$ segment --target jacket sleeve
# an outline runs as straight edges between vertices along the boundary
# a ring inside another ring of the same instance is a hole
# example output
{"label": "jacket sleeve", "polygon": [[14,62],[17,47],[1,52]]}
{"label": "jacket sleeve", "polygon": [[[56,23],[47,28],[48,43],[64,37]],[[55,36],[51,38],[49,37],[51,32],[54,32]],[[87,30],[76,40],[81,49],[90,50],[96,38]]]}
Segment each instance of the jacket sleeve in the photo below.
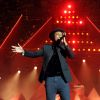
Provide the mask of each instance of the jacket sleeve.
{"label": "jacket sleeve", "polygon": [[68,57],[68,58],[72,58],[70,59],[74,58],[74,54],[69,46],[65,46],[65,50],[66,54]]}
{"label": "jacket sleeve", "polygon": [[22,53],[23,56],[30,57],[34,58],[37,57],[43,56],[43,48],[37,51],[27,51],[25,50],[23,55]]}

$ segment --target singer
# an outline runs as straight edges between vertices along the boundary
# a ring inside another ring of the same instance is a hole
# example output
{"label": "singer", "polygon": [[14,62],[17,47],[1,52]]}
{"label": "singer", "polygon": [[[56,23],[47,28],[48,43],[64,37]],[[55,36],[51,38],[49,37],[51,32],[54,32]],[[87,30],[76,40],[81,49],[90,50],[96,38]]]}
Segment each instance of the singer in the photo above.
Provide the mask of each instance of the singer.
{"label": "singer", "polygon": [[20,53],[24,56],[31,57],[36,57],[43,56],[44,62],[43,60],[43,64],[39,78],[39,81],[45,85],[46,95],[46,100],[55,100],[56,94],[59,94],[61,99],[62,100],[70,100],[70,90],[69,83],[72,79],[69,67],[68,68],[68,63],[66,61],[66,57],[71,58],[75,57],[74,56],[74,55],[67,42],[66,43],[65,35],[66,37],[66,32],[62,29],[60,28],[58,28],[54,30],[49,34],[49,38],[53,41],[51,45],[44,45],[43,48],[37,51],[33,51],[35,52],[24,50],[18,43],[18,46],[12,46],[12,51],[15,52]]}

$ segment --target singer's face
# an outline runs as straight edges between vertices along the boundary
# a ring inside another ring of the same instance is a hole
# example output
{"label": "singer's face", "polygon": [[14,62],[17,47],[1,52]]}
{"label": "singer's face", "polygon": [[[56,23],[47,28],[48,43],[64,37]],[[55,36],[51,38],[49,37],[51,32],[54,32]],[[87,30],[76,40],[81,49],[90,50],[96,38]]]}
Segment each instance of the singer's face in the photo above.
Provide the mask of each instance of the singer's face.
{"label": "singer's face", "polygon": [[62,35],[63,37],[62,32],[58,31],[59,32],[55,32],[54,36],[55,40],[56,41],[62,37]]}

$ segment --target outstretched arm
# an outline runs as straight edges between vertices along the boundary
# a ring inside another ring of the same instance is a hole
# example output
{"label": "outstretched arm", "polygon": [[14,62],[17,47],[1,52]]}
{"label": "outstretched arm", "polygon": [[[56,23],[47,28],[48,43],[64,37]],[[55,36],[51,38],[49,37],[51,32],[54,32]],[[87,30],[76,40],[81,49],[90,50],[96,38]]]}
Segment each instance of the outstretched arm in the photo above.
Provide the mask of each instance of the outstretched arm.
{"label": "outstretched arm", "polygon": [[20,53],[24,56],[31,57],[35,58],[33,57],[38,57],[43,56],[43,49],[37,51],[31,52],[33,51],[28,51],[24,50],[22,46],[18,44],[18,46],[12,46],[12,52]]}

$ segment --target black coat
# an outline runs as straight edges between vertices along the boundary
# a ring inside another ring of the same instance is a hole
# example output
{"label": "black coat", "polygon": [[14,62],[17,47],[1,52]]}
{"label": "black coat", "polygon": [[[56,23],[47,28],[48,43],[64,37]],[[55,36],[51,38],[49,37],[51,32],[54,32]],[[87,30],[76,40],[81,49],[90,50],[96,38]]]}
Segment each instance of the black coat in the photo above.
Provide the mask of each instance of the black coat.
{"label": "black coat", "polygon": [[[41,81],[42,83],[43,79],[44,81],[46,76],[45,75],[47,67],[48,64],[53,54],[53,52],[52,45],[44,45],[42,49],[34,52],[26,51],[25,50],[24,56],[30,57],[34,57],[32,58],[37,57],[43,56],[44,59],[41,71],[39,78],[40,83]],[[69,47],[70,46],[60,45],[57,49],[58,54],[61,66],[61,67],[65,81],[68,82],[72,80],[72,79],[68,65],[67,60],[66,62],[66,57],[71,58],[75,57],[74,56],[73,52],[72,51]]]}

